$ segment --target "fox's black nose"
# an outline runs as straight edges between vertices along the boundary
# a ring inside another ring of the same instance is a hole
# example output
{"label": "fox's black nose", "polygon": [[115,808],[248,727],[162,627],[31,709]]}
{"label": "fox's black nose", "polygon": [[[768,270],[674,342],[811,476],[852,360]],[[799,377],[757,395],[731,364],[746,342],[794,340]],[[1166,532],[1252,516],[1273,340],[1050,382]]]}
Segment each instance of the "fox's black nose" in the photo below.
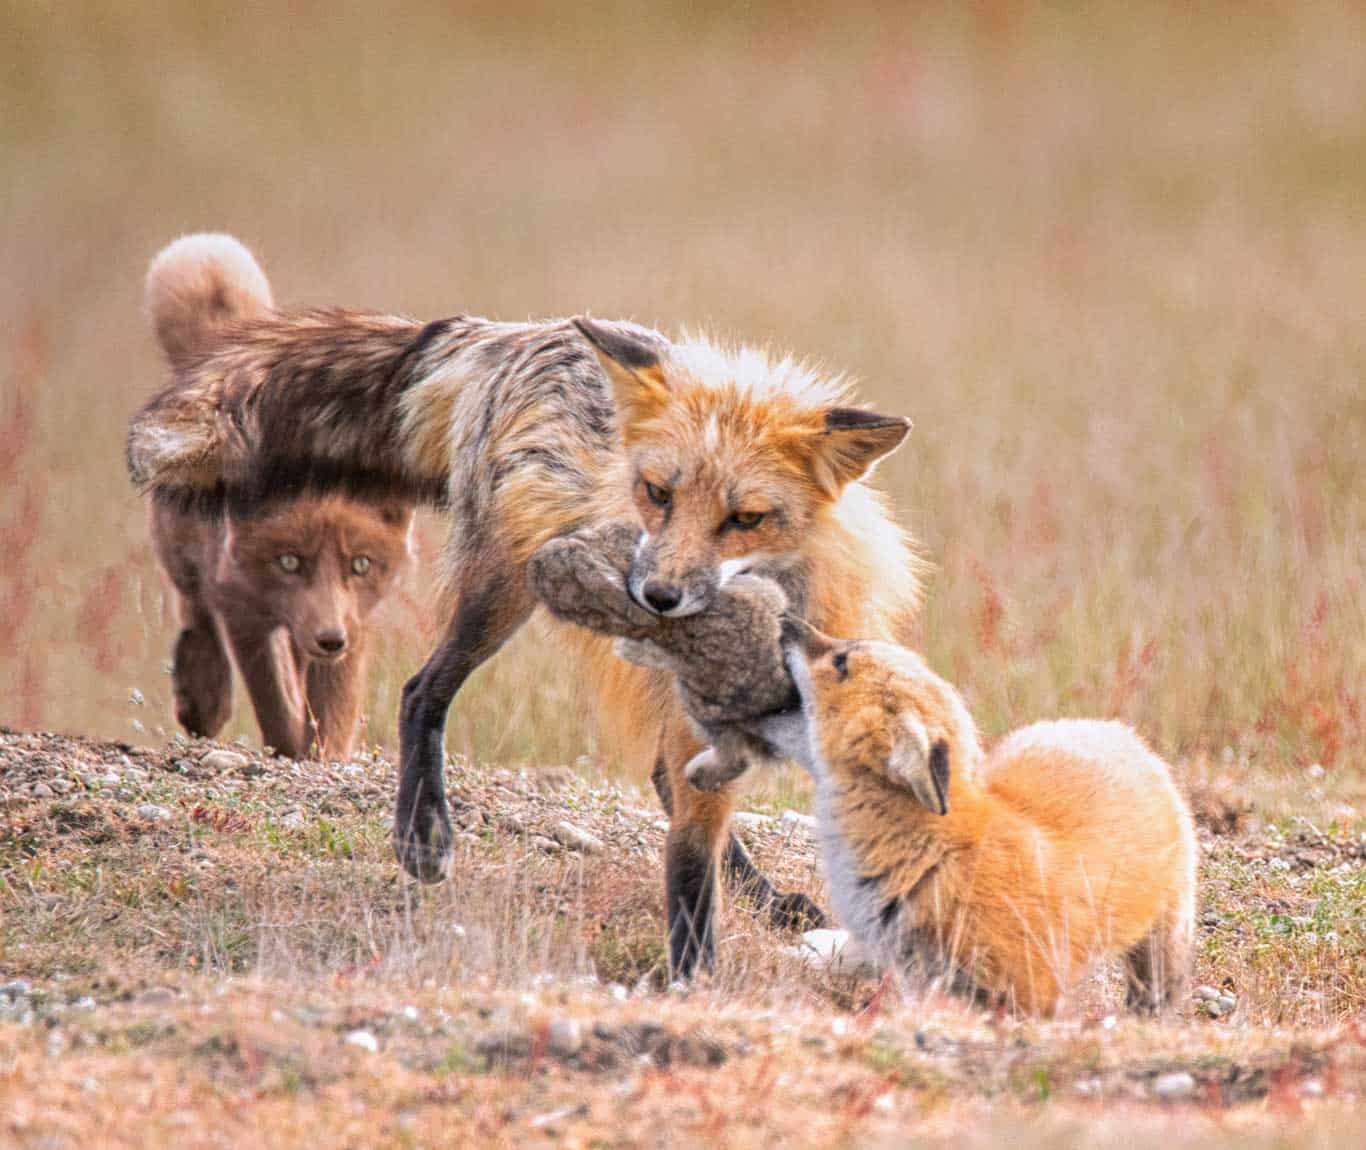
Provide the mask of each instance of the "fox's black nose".
{"label": "fox's black nose", "polygon": [[329,655],[340,654],[346,647],[346,634],[340,630],[328,630],[318,633],[315,639],[320,650]]}
{"label": "fox's black nose", "polygon": [[642,590],[642,594],[648,606],[661,614],[665,613],[678,607],[682,600],[682,593],[678,587],[671,585],[652,582],[647,582]]}

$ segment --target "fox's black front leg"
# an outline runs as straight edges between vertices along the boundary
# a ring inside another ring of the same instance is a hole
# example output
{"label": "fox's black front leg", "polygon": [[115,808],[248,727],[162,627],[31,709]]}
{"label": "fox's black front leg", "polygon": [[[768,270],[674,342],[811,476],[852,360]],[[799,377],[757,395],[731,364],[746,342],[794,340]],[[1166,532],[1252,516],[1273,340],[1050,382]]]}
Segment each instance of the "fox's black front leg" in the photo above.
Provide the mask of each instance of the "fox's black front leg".
{"label": "fox's black front leg", "polygon": [[444,790],[444,730],[450,705],[465,680],[480,664],[493,655],[528,616],[532,607],[523,588],[524,580],[500,571],[498,579],[465,582],[443,640],[422,668],[404,687],[400,715],[400,779],[393,834],[395,852],[407,872],[424,882],[437,882],[444,878],[454,840]]}
{"label": "fox's black front leg", "polygon": [[[780,892],[757,866],[736,834],[730,831],[723,849],[722,867],[727,880],[735,889],[744,894],[766,915],[771,925],[780,930],[796,928],[815,929],[824,926],[827,920],[823,911],[810,897],[800,891]],[[665,760],[662,756],[657,759],[650,777],[666,814],[672,819],[674,812],[673,796]],[[674,921],[672,914],[669,920],[672,939]],[[671,881],[668,889],[675,889]]]}
{"label": "fox's black front leg", "polygon": [[684,828],[671,827],[666,845],[666,907],[671,978],[687,980],[699,970],[712,971],[715,961],[715,928],[716,877],[714,855],[708,844]]}

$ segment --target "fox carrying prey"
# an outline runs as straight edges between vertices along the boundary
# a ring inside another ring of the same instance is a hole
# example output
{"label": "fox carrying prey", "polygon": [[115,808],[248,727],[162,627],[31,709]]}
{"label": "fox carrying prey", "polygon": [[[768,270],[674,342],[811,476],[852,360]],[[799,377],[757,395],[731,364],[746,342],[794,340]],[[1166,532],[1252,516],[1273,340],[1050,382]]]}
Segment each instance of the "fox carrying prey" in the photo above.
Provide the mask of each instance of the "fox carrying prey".
{"label": "fox carrying prey", "polygon": [[[442,777],[446,712],[464,680],[526,621],[536,605],[523,573],[531,553],[551,538],[625,516],[643,524],[628,578],[630,594],[643,609],[671,618],[703,611],[718,588],[742,570],[781,575],[794,605],[825,630],[890,638],[900,635],[918,605],[917,568],[906,538],[865,478],[875,463],[903,442],[909,422],[849,406],[844,388],[787,359],[773,360],[753,349],[729,351],[700,340],[675,344],[642,326],[586,320],[513,324],[461,316],[426,323],[356,311],[272,311],[225,325],[211,349],[173,357],[173,379],[132,419],[127,458],[134,482],[166,499],[247,507],[299,492],[381,493],[445,505],[453,523],[443,562],[450,596],[445,634],[423,668],[405,687],[400,718],[401,768],[394,834],[396,851],[408,872],[429,881],[442,877],[452,842]],[[666,881],[671,971],[681,977],[712,961],[715,867],[723,849],[731,869],[753,870],[728,830],[730,791],[704,794],[685,786],[682,768],[702,748],[665,675],[626,665],[612,656],[611,642],[564,625],[558,633],[599,695],[598,712],[617,744],[649,749],[657,788],[670,814]],[[178,240],[210,265],[224,289],[204,299],[208,309],[256,264],[238,244],[232,262],[217,258],[213,240]],[[768,907],[778,918],[803,911],[809,900],[773,898]]]}
{"label": "fox carrying prey", "polygon": [[1122,723],[1075,720],[1034,724],[984,753],[961,697],[913,652],[890,643],[832,640],[785,613],[788,600],[776,582],[751,575],[736,576],[718,593],[709,612],[677,620],[651,618],[631,602],[624,588],[631,550],[615,526],[550,541],[530,560],[531,585],[550,611],[571,622],[619,637],[622,656],[673,672],[681,704],[711,744],[686,769],[688,783],[705,790],[731,782],[747,765],[790,754],[815,777],[820,839],[836,910],[847,927],[883,961],[980,996],[1039,1012],[1048,1012],[1095,959],[1123,954],[1132,1007],[1158,1010],[1177,999],[1189,965],[1194,913],[1196,846],[1191,819],[1165,765]]}

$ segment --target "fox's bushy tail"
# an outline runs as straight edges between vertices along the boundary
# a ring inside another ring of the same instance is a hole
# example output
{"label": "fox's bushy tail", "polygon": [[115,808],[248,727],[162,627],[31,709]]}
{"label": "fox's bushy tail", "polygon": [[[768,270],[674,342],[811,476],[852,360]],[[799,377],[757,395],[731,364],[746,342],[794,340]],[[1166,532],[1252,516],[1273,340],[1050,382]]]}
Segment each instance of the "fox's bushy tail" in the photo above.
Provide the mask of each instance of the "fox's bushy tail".
{"label": "fox's bushy tail", "polygon": [[149,321],[171,367],[179,367],[211,347],[222,330],[240,321],[265,315],[274,306],[270,284],[252,254],[236,239],[224,234],[199,234],[182,237],[164,248],[151,263],[145,283],[144,302]]}
{"label": "fox's bushy tail", "polygon": [[127,442],[127,463],[134,485],[161,497],[191,500],[210,509],[229,501],[244,507],[313,490],[335,490],[434,501],[443,498],[450,461],[440,417],[449,414],[449,402],[423,405],[411,411],[402,400],[412,384],[427,377],[461,345],[465,323],[458,318],[422,325],[399,317],[341,311],[276,311],[268,281],[247,249],[228,235],[195,235],[176,240],[155,258],[146,277],[146,304],[150,322],[171,369],[171,382],[132,417]]}

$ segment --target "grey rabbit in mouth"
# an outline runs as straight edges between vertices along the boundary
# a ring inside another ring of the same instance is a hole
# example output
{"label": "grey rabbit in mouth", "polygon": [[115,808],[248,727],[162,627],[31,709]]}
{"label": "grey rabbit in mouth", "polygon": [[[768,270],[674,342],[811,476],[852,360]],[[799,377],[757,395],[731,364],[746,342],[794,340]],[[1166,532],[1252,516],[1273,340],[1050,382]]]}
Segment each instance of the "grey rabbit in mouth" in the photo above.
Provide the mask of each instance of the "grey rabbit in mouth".
{"label": "grey rabbit in mouth", "polygon": [[618,522],[551,540],[532,555],[527,572],[532,592],[558,618],[617,638],[616,652],[631,663],[672,672],[685,710],[711,746],[692,758],[684,772],[691,786],[712,791],[737,778],[755,762],[781,757],[759,729],[780,713],[800,722],[799,700],[783,658],[782,637],[789,598],[774,579],[750,574],[735,575],[722,587],[707,610],[682,617],[662,617],[642,607],[629,594],[625,581],[641,532],[630,523]]}

